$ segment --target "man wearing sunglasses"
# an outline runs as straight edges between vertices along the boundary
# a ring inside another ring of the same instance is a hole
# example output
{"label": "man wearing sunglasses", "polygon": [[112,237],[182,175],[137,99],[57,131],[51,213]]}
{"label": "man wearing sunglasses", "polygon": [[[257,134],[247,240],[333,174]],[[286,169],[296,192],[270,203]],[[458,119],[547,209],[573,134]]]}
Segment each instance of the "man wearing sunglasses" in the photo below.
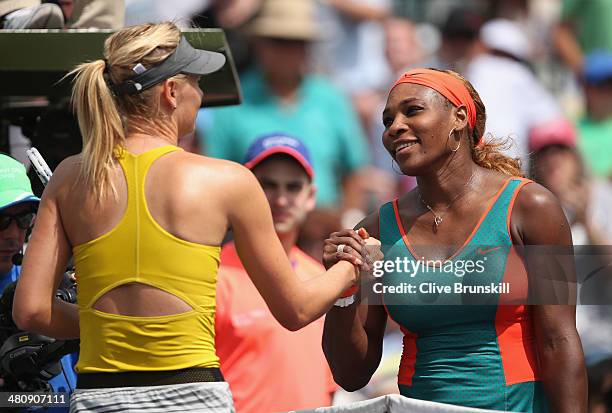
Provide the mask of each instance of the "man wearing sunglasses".
{"label": "man wearing sunglasses", "polygon": [[[40,199],[32,193],[31,184],[23,164],[6,155],[0,154],[0,295],[5,287],[18,279],[21,269],[21,263],[23,248],[27,232],[33,225]],[[54,392],[65,392],[69,393],[75,388],[76,378],[73,367],[77,358],[77,354],[68,354],[61,359],[61,373],[47,381]],[[45,410],[47,412],[67,412],[68,408],[53,408]],[[0,371],[0,392],[3,391],[4,381]]]}
{"label": "man wearing sunglasses", "polygon": [[32,192],[30,182],[23,165],[11,157],[0,154],[0,290],[3,290],[6,285],[16,280],[21,266],[15,266],[14,262],[19,263],[27,231],[33,224],[36,210],[40,201]]}

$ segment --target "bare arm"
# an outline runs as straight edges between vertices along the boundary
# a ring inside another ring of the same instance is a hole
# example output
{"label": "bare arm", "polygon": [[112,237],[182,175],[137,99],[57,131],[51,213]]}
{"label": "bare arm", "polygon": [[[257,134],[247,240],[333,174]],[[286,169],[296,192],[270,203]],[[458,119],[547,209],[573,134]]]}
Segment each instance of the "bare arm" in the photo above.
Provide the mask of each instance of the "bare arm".
{"label": "bare arm", "polygon": [[355,20],[361,21],[374,20],[380,20],[388,16],[389,12],[383,7],[378,7],[365,4],[351,0],[328,0],[329,4],[345,15]]}
{"label": "bare arm", "polygon": [[[552,411],[557,412],[586,412],[587,404],[587,380],[582,347],[575,325],[576,279],[572,252],[572,242],[569,226],[557,199],[547,190],[537,184],[530,184],[523,189],[517,198],[515,210],[512,217],[514,230],[523,244],[530,247],[525,255],[529,277],[530,301],[536,305],[532,306],[538,354],[544,386]],[[549,254],[553,248],[559,254]],[[545,247],[548,251],[540,250]]]}
{"label": "bare arm", "polygon": [[[323,350],[332,371],[335,381],[346,390],[354,391],[366,386],[379,364],[382,356],[382,346],[387,317],[386,312],[382,306],[371,303],[360,303],[345,307],[333,307],[326,315],[323,337]],[[326,242],[324,257],[326,265],[330,265],[337,260],[335,252],[337,244],[344,243],[354,250],[360,248],[358,241],[359,236],[353,231],[345,230],[333,234]],[[355,227],[364,227],[374,237],[378,238],[378,214],[372,214]]]}
{"label": "bare arm", "polygon": [[553,41],[560,57],[571,69],[576,75],[581,75],[583,68],[583,53],[581,48],[569,23],[565,22],[562,22],[553,28]]}
{"label": "bare arm", "polygon": [[221,26],[227,28],[235,28],[241,26],[257,13],[261,7],[263,0],[225,0],[215,2],[215,10],[217,19]]}
{"label": "bare arm", "polygon": [[[322,316],[342,293],[356,282],[358,275],[355,265],[346,261],[339,262],[322,275],[302,282],[294,273],[274,229],[269,205],[259,184],[250,171],[241,167],[234,172],[233,182],[237,182],[228,198],[229,221],[234,233],[234,239],[237,250],[246,270],[274,316],[283,326],[290,330],[297,330]],[[353,262],[358,263],[354,257]]]}
{"label": "bare arm", "polygon": [[369,305],[359,303],[344,308],[336,307],[332,308],[326,315],[323,335],[323,350],[333,375],[335,381],[347,391],[354,391],[366,386],[378,367],[382,356],[383,341],[387,318],[386,313],[382,306]]}
{"label": "bare arm", "polygon": [[21,274],[16,288],[13,312],[15,322],[21,329],[60,339],[70,339],[79,337],[79,322],[77,306],[63,301],[54,297],[71,254],[71,247],[65,233],[58,208],[57,197],[59,189],[66,178],[66,165],[64,161],[56,170],[43,195],[30,241],[25,255]]}

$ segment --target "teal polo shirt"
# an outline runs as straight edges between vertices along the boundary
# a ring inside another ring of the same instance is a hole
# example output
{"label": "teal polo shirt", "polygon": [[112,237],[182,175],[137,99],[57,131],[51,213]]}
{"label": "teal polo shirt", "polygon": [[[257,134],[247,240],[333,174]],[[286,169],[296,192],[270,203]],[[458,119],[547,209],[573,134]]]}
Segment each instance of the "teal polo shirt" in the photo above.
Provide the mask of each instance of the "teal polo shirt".
{"label": "teal polo shirt", "polygon": [[579,138],[579,149],[588,168],[595,176],[606,178],[612,177],[612,118],[602,121],[594,121],[584,117],[578,124]]}
{"label": "teal polo shirt", "polygon": [[277,97],[270,93],[260,72],[250,71],[240,78],[244,97],[242,105],[200,111],[197,121],[197,134],[200,138],[203,151],[209,156],[226,159],[242,163],[248,148],[255,139],[261,135],[278,132],[289,134],[301,140],[310,152],[315,174],[315,183],[317,187],[317,201],[319,206],[333,206],[339,201],[341,190],[341,181],[343,177],[369,163],[367,143],[358,118],[349,100],[334,86],[328,81],[318,76],[310,75],[305,77],[298,91],[296,102],[291,106],[281,106]]}

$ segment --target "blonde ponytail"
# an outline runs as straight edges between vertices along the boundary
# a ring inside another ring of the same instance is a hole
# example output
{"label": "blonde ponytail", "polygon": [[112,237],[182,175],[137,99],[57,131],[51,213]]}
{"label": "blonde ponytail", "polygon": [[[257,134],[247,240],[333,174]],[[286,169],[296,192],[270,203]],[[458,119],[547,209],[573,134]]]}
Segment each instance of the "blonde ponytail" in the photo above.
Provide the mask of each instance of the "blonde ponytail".
{"label": "blonde ponytail", "polygon": [[98,60],[93,62],[81,64],[69,74],[75,75],[72,97],[83,141],[82,161],[80,171],[80,178],[84,184],[92,190],[95,199],[99,200],[108,195],[109,190],[116,197],[116,190],[110,179],[110,172],[114,162],[114,151],[117,146],[123,146],[125,138],[125,131],[117,105],[104,75],[106,65],[104,60]]}
{"label": "blonde ponytail", "polygon": [[[106,39],[104,49],[105,60],[98,60],[80,65],[67,75],[75,75],[72,98],[83,141],[82,161],[79,178],[91,191],[97,202],[110,194],[116,197],[117,192],[111,179],[111,173],[120,149],[125,146],[125,140],[128,132],[139,131],[139,125],[149,125],[152,119],[162,119],[159,108],[159,102],[156,96],[158,85],[140,93],[132,95],[114,96],[109,84],[119,84],[134,76],[133,67],[139,63],[146,67],[150,67],[166,59],[176,48],[180,39],[180,31],[171,21],[158,24],[145,24],[128,27],[116,32]],[[172,79],[182,79],[185,75],[177,75]]]}

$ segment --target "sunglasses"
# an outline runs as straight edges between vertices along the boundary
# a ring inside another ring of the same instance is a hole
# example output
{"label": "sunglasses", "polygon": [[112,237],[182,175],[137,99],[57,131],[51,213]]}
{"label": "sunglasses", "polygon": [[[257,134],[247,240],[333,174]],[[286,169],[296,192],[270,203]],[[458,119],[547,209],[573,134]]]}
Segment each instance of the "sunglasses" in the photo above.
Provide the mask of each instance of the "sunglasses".
{"label": "sunglasses", "polygon": [[19,229],[25,230],[31,227],[33,223],[34,219],[36,215],[34,212],[23,212],[23,213],[12,215],[4,214],[0,214],[0,230],[4,230],[8,228],[13,220],[15,221]]}

